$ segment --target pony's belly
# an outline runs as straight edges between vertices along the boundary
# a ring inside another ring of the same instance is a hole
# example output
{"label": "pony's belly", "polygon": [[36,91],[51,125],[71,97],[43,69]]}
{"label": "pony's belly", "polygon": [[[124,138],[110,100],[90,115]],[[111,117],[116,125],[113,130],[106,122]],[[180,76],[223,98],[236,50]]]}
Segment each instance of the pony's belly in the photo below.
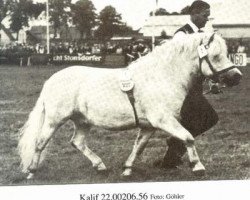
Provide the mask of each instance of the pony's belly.
{"label": "pony's belly", "polygon": [[136,124],[136,118],[135,114],[132,109],[132,107],[126,107],[126,105],[123,109],[119,109],[113,110],[106,109],[101,111],[93,110],[93,111],[92,115],[89,111],[88,116],[88,122],[91,124],[108,129],[113,129],[111,130],[117,129],[121,129],[132,128],[138,125],[143,128],[152,127],[151,123],[149,122],[147,118],[140,113],[137,112],[139,124]]}
{"label": "pony's belly", "polygon": [[125,127],[133,126],[135,123],[135,119],[132,108],[128,105],[126,103],[118,105],[116,104],[112,104],[110,101],[109,104],[103,104],[99,103],[92,106],[89,104],[88,109],[83,112],[82,113],[86,119],[88,123],[93,125],[110,129],[115,129]]}
{"label": "pony's belly", "polygon": [[93,125],[96,126],[111,130],[122,130],[127,129],[134,128],[137,126],[141,127],[142,128],[152,128],[152,126],[150,122],[147,119],[143,118],[139,118],[139,124],[136,124],[135,116],[128,116],[123,115],[119,116],[111,117],[113,116],[106,117],[102,117],[101,115],[99,119],[96,118],[92,119],[88,119],[88,122]]}
{"label": "pony's belly", "polygon": [[98,116],[88,118],[89,123],[94,125],[95,126],[102,127],[108,129],[122,129],[134,126],[135,124],[135,119],[132,117],[128,115],[124,114],[125,115],[119,114],[116,115],[114,114],[109,115],[101,114]]}

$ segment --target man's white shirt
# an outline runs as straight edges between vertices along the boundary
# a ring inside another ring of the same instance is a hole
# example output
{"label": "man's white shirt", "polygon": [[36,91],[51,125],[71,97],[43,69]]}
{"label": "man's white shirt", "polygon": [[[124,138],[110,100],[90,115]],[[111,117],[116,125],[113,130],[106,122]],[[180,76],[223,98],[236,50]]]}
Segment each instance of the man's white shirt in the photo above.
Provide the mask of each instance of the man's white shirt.
{"label": "man's white shirt", "polygon": [[[183,35],[185,38],[186,33],[182,32],[184,31],[180,31],[176,33],[173,38],[177,39],[175,38],[179,39],[183,38]],[[191,20],[187,23],[191,26],[192,30],[193,28],[194,33],[196,33],[200,30],[199,29]]]}

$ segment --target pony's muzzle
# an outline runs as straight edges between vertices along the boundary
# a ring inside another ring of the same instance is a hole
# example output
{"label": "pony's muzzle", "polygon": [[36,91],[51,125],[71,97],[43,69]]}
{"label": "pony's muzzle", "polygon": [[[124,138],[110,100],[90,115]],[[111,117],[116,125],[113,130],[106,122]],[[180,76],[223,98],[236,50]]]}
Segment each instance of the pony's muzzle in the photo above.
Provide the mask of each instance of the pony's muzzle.
{"label": "pony's muzzle", "polygon": [[242,77],[242,73],[237,68],[233,68],[235,69],[230,70],[226,73],[221,76],[221,80],[226,86],[230,87],[235,86],[239,84]]}

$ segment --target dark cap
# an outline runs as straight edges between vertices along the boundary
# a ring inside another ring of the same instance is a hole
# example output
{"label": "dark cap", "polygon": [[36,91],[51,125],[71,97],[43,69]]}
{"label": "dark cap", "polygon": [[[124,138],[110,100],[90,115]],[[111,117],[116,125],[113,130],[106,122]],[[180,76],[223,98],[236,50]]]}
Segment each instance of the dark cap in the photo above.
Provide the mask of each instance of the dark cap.
{"label": "dark cap", "polygon": [[210,8],[210,5],[209,4],[205,2],[200,0],[195,0],[197,1],[194,1],[191,5],[189,9],[191,15],[192,14],[196,14],[201,12],[202,11]]}

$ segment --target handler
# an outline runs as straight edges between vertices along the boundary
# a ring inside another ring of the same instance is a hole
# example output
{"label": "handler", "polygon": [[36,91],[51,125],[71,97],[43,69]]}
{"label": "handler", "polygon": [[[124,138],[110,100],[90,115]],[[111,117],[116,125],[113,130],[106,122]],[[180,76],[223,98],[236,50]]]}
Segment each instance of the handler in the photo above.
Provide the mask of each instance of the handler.
{"label": "handler", "polygon": [[[218,121],[218,115],[203,95],[202,80],[199,80],[193,87],[187,96],[185,100],[181,109],[181,119],[180,123],[195,137],[201,134],[209,129],[215,125]],[[210,5],[203,1],[199,0],[194,2],[190,7],[190,22],[182,27],[176,31],[174,38],[178,37],[179,38],[186,34],[190,34],[199,32],[203,32],[199,30],[204,27],[207,21],[210,14]],[[169,147],[163,159],[155,162],[155,165],[160,167],[167,168],[175,168],[182,163],[182,157],[186,151],[186,147],[182,142],[175,138],[172,137],[166,141]]]}

